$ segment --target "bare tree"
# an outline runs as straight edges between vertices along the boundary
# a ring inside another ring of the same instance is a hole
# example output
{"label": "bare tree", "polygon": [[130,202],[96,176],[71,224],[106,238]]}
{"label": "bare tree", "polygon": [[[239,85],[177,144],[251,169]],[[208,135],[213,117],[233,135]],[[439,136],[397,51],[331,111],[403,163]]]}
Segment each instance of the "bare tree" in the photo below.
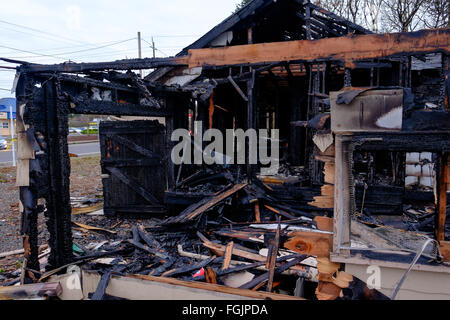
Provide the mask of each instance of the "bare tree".
{"label": "bare tree", "polygon": [[427,9],[421,17],[425,27],[428,28],[437,28],[450,27],[450,0],[431,0],[429,4]]}
{"label": "bare tree", "polygon": [[347,19],[354,23],[358,23],[358,21],[361,15],[361,13],[363,6],[365,0],[347,0],[347,6],[348,10]]}
{"label": "bare tree", "polygon": [[379,32],[380,17],[380,13],[383,6],[386,0],[363,0],[362,17],[362,23],[366,28],[375,32]]}
{"label": "bare tree", "polygon": [[324,8],[333,13],[354,23],[359,23],[364,26],[369,25],[366,22],[365,13],[367,5],[367,2],[379,2],[385,0],[317,0],[313,3]]}
{"label": "bare tree", "polygon": [[423,23],[418,14],[420,12],[428,7],[428,0],[384,0],[387,2],[382,6],[383,14],[383,27],[385,31],[392,31],[407,32],[416,30],[423,25]]}
{"label": "bare tree", "polygon": [[435,28],[450,27],[450,0],[313,0],[314,3],[344,18],[375,32],[408,32],[416,30],[420,28]]}

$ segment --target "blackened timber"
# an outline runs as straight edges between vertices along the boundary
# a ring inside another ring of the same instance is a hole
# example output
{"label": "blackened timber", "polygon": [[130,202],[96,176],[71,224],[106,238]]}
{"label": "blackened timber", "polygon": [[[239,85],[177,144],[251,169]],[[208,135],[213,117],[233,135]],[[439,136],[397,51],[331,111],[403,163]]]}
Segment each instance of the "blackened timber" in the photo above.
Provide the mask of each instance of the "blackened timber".
{"label": "blackened timber", "polygon": [[160,162],[159,158],[144,158],[142,159],[127,159],[115,160],[105,159],[101,161],[104,165],[108,166],[121,167],[143,167],[159,165],[161,163]]}
{"label": "blackened timber", "polygon": [[[222,276],[233,273],[252,269],[263,266],[267,263],[265,261],[261,261],[261,262],[250,263],[246,264],[240,264],[240,265],[222,270],[218,270],[217,273],[217,277]],[[302,256],[298,254],[290,254],[292,255],[288,255],[277,258],[277,263],[285,261],[291,259],[296,258]],[[200,277],[196,277],[192,280],[198,281],[202,281],[205,280],[205,276],[198,276]]]}
{"label": "blackened timber", "polygon": [[[279,274],[292,267],[299,263],[301,261],[307,258],[307,255],[302,255],[294,258],[291,261],[287,262],[281,266],[276,268],[274,271],[274,274]],[[245,284],[238,288],[243,289],[248,289],[252,288],[260,283],[265,280],[269,279],[270,274],[271,273],[267,272],[257,277]]]}
{"label": "blackened timber", "polygon": [[[66,85],[81,84],[111,90],[118,90],[126,92],[137,92],[137,89],[114,81],[118,81],[113,77],[109,76],[109,74],[104,75],[104,79],[109,80],[107,82],[87,77],[81,77],[77,75],[61,74],[56,75],[49,73],[45,73],[36,75],[36,78],[42,81],[56,77],[62,84],[62,90],[66,89]],[[167,93],[172,94],[170,93],[176,94],[191,93],[197,90],[206,84],[195,84],[187,85],[182,87],[178,86],[171,86],[161,85],[148,81],[144,81],[144,83],[152,93],[163,94]],[[129,79],[129,75],[123,78],[125,79]]]}
{"label": "blackened timber", "polygon": [[134,116],[144,116],[163,117],[168,115],[167,111],[163,109],[158,109],[154,107],[150,107],[136,104],[128,103],[120,103],[109,101],[99,101],[90,99],[88,100],[80,101],[75,103],[75,107],[70,109],[70,113],[81,114],[111,115],[123,116],[121,115]]}
{"label": "blackened timber", "polygon": [[[39,270],[38,251],[38,240],[37,217],[38,213],[36,208],[37,206],[37,200],[36,193],[31,187],[20,187],[20,200],[23,207],[21,223],[21,233],[23,238],[24,258],[25,263],[24,268]],[[29,280],[33,279],[34,276],[27,271],[25,274],[25,283],[29,283]]]}
{"label": "blackened timber", "polygon": [[[255,77],[256,73],[254,69],[252,71],[252,75],[251,79],[247,81],[247,129],[256,129],[255,118],[255,106],[256,102],[255,91],[255,83],[256,79]],[[247,174],[251,180],[253,177],[254,170],[254,166],[250,162],[250,150],[248,142],[246,138],[246,145],[245,150],[246,148],[247,170]]]}
{"label": "blackened timber", "polygon": [[[37,185],[36,180],[31,177],[29,182],[29,186],[22,186],[19,188],[20,194],[20,200],[22,205],[21,220],[21,234],[23,238],[24,258],[25,263],[24,268],[40,270],[38,258],[38,225],[37,218],[38,214],[37,205],[38,191],[39,187]],[[16,110],[17,118],[17,131],[24,130],[23,126],[21,125],[22,117],[20,110],[20,106],[28,102],[27,95],[30,91],[32,84],[26,76],[21,76],[18,83],[16,92],[17,100]],[[33,278],[33,274],[26,272],[24,281],[27,283]],[[31,176],[31,170],[27,173]]]}
{"label": "blackened timber", "polygon": [[244,100],[244,101],[248,102],[249,101],[248,97],[244,94],[242,90],[239,86],[233,79],[231,76],[228,76],[228,80],[233,86],[240,95]]}
{"label": "blackened timber", "polygon": [[445,229],[447,210],[447,190],[449,163],[448,164],[449,153],[444,153],[440,155],[438,175],[438,189],[437,187],[438,198],[437,213],[435,217],[435,232],[436,232],[435,236],[438,241],[445,241]]}
{"label": "blackened timber", "polygon": [[114,70],[131,70],[148,69],[173,66],[182,66],[186,64],[182,58],[168,57],[170,58],[154,58],[132,59],[128,59],[118,60],[111,62],[81,63],[66,62],[66,63],[50,65],[43,65],[31,63],[25,64],[19,67],[19,72],[35,73],[38,72],[56,72],[79,73],[95,71]]}
{"label": "blackened timber", "polygon": [[187,208],[177,216],[166,219],[162,224],[165,225],[183,223],[190,221],[196,218],[201,214],[206,211],[211,209],[243,188],[248,185],[246,183],[242,183],[234,186],[230,189],[223,191],[212,197],[202,199],[200,202],[193,205]]}
{"label": "blackened timber", "polygon": [[46,112],[47,128],[47,135],[46,139],[48,156],[49,170],[48,177],[49,193],[45,196],[47,211],[47,225],[50,235],[49,243],[51,248],[49,260],[49,268],[55,268],[69,263],[73,261],[72,244],[71,213],[70,190],[70,162],[67,139],[68,131],[68,110],[61,105],[61,100],[57,99],[59,86],[57,82],[53,80],[44,83],[45,97],[45,103],[42,107],[42,112]]}
{"label": "blackened timber", "polygon": [[275,266],[279,248],[280,242],[280,223],[278,223],[278,227],[275,236],[271,245],[270,255],[268,255],[269,262],[268,266],[269,272],[269,277],[267,287],[267,292],[271,292],[273,287],[273,283],[275,271]]}
{"label": "blackened timber", "polygon": [[103,300],[105,296],[107,287],[109,283],[111,276],[112,272],[111,270],[107,270],[102,276],[99,282],[96,290],[93,294],[91,298],[91,300]]}
{"label": "blackened timber", "polygon": [[173,276],[193,271],[196,271],[206,266],[215,260],[216,262],[223,259],[222,257],[217,259],[217,261],[216,256],[213,256],[205,260],[198,263],[176,269],[171,270],[166,272],[161,275],[163,277]]}

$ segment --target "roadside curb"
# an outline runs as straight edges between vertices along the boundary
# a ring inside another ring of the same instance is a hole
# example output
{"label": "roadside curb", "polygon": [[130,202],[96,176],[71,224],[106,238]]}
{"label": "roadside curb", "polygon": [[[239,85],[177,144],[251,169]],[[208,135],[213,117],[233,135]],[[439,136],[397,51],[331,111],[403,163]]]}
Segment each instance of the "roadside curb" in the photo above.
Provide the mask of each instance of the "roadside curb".
{"label": "roadside curb", "polygon": [[95,143],[100,141],[98,140],[89,140],[85,141],[78,141],[68,142],[69,146],[71,144],[80,144],[91,143]]}

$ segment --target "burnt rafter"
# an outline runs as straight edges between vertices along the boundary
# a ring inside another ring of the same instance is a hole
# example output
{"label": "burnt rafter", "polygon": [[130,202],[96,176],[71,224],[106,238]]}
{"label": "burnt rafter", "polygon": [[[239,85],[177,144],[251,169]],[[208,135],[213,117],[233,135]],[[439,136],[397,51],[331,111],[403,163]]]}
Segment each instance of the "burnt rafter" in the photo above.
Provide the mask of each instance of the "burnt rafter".
{"label": "burnt rafter", "polygon": [[[306,6],[320,13],[325,16],[350,29],[352,29],[360,32],[364,34],[372,34],[373,32],[360,26],[345,19],[333,13],[332,13],[321,7],[311,3],[307,3]],[[296,0],[298,3],[303,4],[303,1],[299,0]]]}
{"label": "burnt rafter", "polygon": [[80,73],[89,71],[120,70],[130,70],[149,69],[163,67],[178,66],[183,65],[183,61],[175,57],[170,57],[166,58],[154,58],[132,59],[126,59],[109,62],[87,63],[80,63],[66,62],[61,64],[47,65],[42,65],[31,63],[22,64],[18,69],[19,72],[33,73],[42,72],[57,72]]}
{"label": "burnt rafter", "polygon": [[166,109],[158,109],[153,107],[140,105],[141,104],[125,103],[110,101],[87,99],[83,96],[74,97],[66,93],[66,95],[70,113],[79,114],[88,114],[111,115],[148,116],[155,116],[159,117],[169,115]]}

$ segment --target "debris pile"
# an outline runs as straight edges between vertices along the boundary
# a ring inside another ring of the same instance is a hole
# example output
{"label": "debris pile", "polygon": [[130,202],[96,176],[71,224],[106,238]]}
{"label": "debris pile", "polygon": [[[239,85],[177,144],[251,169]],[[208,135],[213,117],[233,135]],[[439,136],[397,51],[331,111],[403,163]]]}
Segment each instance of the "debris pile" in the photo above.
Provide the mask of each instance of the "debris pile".
{"label": "debris pile", "polygon": [[[186,282],[214,284],[232,288],[273,293],[311,299],[324,298],[316,284],[320,281],[316,258],[328,259],[332,241],[332,219],[311,210],[300,209],[290,201],[297,182],[275,183],[265,176],[250,182],[246,177],[229,171],[208,169],[197,172],[179,183],[179,188],[188,193],[194,193],[201,186],[208,195],[193,203],[175,215],[161,219],[153,218],[145,221],[146,227],[137,220],[128,220],[121,232],[112,231],[123,219],[110,230],[73,221],[73,227],[84,232],[104,235],[106,240],[83,245],[77,240],[73,247],[74,262],[70,265],[79,265],[84,272],[94,272],[102,274],[97,290],[89,295],[89,299],[108,299],[105,289],[111,276],[136,276],[170,278]],[[86,207],[86,200],[72,198],[76,216],[98,212],[100,203],[95,199],[89,199],[90,207]],[[58,274],[65,271],[66,266],[55,270],[32,271],[39,282],[49,281]],[[21,282],[20,269],[7,275],[10,279],[3,284],[9,286]],[[48,249],[40,257],[41,266],[45,268]],[[61,289],[54,287],[55,292]],[[339,300],[344,296],[336,296]]]}

